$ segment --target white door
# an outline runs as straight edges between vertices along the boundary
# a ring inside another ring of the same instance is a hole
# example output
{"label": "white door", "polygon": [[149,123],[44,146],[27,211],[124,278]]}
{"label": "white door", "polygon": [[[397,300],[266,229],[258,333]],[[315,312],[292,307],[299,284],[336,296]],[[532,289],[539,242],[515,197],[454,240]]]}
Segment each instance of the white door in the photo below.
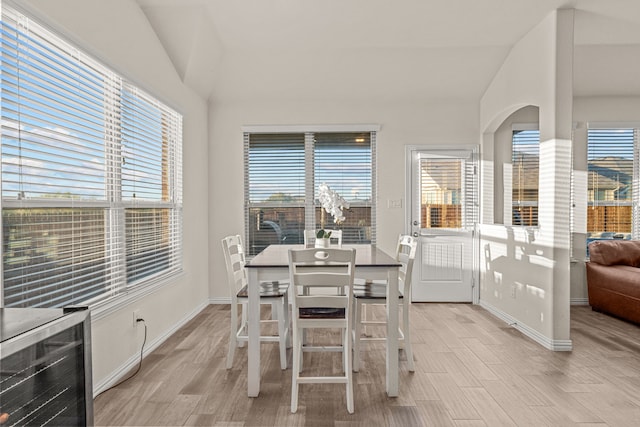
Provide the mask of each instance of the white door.
{"label": "white door", "polygon": [[407,170],[411,173],[408,201],[408,217],[411,233],[418,238],[418,247],[412,275],[412,302],[471,302],[474,298],[474,285],[477,274],[475,231],[478,215],[478,180],[477,151],[475,147],[454,149],[450,148],[442,149],[409,147],[406,160],[411,163]]}

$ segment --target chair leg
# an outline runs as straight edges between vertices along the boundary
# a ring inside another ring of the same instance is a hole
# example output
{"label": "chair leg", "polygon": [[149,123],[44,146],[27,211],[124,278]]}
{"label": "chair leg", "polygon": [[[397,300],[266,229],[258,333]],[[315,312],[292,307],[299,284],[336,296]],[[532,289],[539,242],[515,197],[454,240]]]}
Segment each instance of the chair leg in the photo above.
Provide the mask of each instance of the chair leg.
{"label": "chair leg", "polygon": [[360,349],[360,338],[362,327],[361,321],[362,311],[362,307],[363,305],[357,298],[354,305],[354,329],[353,352],[353,371],[358,373],[359,369]]}
{"label": "chair leg", "polygon": [[343,348],[345,368],[345,375],[347,380],[346,385],[346,389],[347,409],[350,414],[354,414],[354,404],[353,383],[352,360],[351,353],[352,349],[350,343],[351,337],[349,331],[345,330],[344,333],[345,338],[344,341]]}
{"label": "chair leg", "polygon": [[413,356],[409,324],[409,306],[406,302],[402,307],[403,315],[403,325],[404,345],[405,353],[407,358],[408,368],[409,372],[415,372],[414,360]]}
{"label": "chair leg", "polygon": [[288,294],[285,293],[284,297],[284,310],[286,330],[286,348],[292,348],[292,338],[291,319],[289,311],[290,309],[288,297]]}
{"label": "chair leg", "polygon": [[[242,311],[240,329],[244,331],[248,334],[248,327],[247,308],[247,304],[242,304]],[[245,343],[243,340],[238,343],[238,347],[244,347]]]}
{"label": "chair leg", "polygon": [[275,308],[275,312],[278,320],[278,325],[279,343],[280,355],[281,369],[286,371],[287,367],[287,357],[286,352],[287,336],[287,327],[285,323],[287,319],[285,312],[287,309],[284,303],[284,299],[281,299],[281,304],[273,304],[271,309]]}
{"label": "chair leg", "polygon": [[300,366],[300,356],[301,350],[300,335],[300,329],[293,330],[293,340],[292,363],[292,380],[291,403],[291,412],[296,414],[298,406],[298,381]]}
{"label": "chair leg", "polygon": [[303,369],[303,363],[304,351],[303,349],[305,344],[304,339],[304,334],[306,330],[306,329],[303,328],[300,333],[301,333],[299,340],[300,351],[298,353],[298,360],[299,364],[298,365],[298,373],[301,373]]}
{"label": "chair leg", "polygon": [[237,340],[238,324],[238,306],[236,303],[232,303],[231,306],[230,331],[229,341],[229,345],[226,364],[226,369],[231,369],[233,362],[235,350],[238,344]]}
{"label": "chair leg", "polygon": [[[346,387],[347,407],[348,413],[353,414],[354,412],[354,404],[353,387],[352,380],[350,377],[347,382]],[[352,376],[352,373],[348,374]]]}

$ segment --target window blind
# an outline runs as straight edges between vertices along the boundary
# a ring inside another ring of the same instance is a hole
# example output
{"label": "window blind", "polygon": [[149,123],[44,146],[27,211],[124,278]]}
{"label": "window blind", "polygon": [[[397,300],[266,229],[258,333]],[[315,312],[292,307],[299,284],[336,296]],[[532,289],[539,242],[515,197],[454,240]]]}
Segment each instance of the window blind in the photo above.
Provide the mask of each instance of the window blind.
{"label": "window blind", "polygon": [[[3,230],[3,269],[4,307],[59,307],[64,305],[77,304],[101,295],[113,294],[118,272],[108,253],[109,237],[105,232],[106,226],[106,215],[104,209],[82,208],[83,209],[62,208],[6,209],[2,210]],[[115,280],[105,280],[110,277]]]}
{"label": "window blind", "polygon": [[178,160],[180,154],[175,143],[182,133],[180,115],[135,87],[125,83],[119,105],[122,116],[122,196],[124,200],[140,200],[162,202],[171,202],[181,199],[181,187],[175,180],[181,176],[181,171],[175,168],[180,164]]}
{"label": "window blind", "polygon": [[59,307],[71,304],[92,304],[120,294],[143,277],[174,273],[181,265],[181,116],[130,84],[115,73],[18,11],[2,5],[2,87],[1,124],[2,180],[3,284],[1,305],[8,307]]}
{"label": "window blind", "polygon": [[180,241],[182,220],[180,207],[182,199],[181,168],[181,151],[177,142],[182,132],[180,115],[139,89],[129,84],[124,84],[119,106],[122,115],[121,172],[122,197],[125,208],[126,275],[128,284],[136,283],[142,279],[161,273],[176,272],[181,268],[181,249]]}
{"label": "window blind", "polygon": [[539,130],[514,130],[512,136],[512,225],[534,226],[538,226],[538,194],[539,172]]}
{"label": "window blind", "polygon": [[251,203],[279,204],[304,203],[305,189],[305,139],[304,134],[250,134],[250,147],[248,158],[249,199]]}
{"label": "window blind", "polygon": [[245,187],[246,207],[245,218],[248,256],[254,255],[270,244],[299,243],[304,229],[305,206],[305,135],[301,133],[283,134],[247,134],[245,136]]}
{"label": "window blind", "polygon": [[462,197],[463,201],[462,205],[463,209],[462,220],[462,226],[464,229],[471,230],[475,229],[476,225],[479,221],[480,210],[479,209],[480,204],[479,199],[480,195],[479,190],[478,163],[477,158],[477,151],[470,153],[468,158],[464,159],[462,167],[463,171],[463,180],[462,178],[463,192]]}
{"label": "window blind", "polygon": [[[371,135],[368,131],[363,133],[315,133],[314,156],[314,180],[315,228],[343,229],[343,243],[361,243],[371,240],[371,211],[372,203],[373,179]],[[344,211],[345,221],[337,225],[332,218],[324,212],[318,201],[318,188],[321,183],[325,183],[349,203],[350,208]]]}
{"label": "window blind", "polygon": [[588,167],[587,186],[588,190],[587,209],[587,222],[588,242],[599,239],[626,238],[631,238],[633,218],[633,209],[632,205],[634,189],[634,160],[636,140],[636,131],[632,128],[626,129],[588,129],[587,137],[588,141],[587,161]]}
{"label": "window blind", "polygon": [[120,91],[118,86],[101,75],[97,64],[61,40],[46,32],[35,23],[3,6],[2,46],[2,198],[56,198],[94,200],[105,200],[104,134],[103,93]]}

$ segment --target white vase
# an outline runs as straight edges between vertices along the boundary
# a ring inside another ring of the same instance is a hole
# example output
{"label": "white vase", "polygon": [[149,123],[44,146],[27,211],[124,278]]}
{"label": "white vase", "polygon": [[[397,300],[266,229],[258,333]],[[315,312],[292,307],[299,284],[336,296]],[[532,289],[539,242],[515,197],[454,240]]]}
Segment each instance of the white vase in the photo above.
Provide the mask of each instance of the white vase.
{"label": "white vase", "polygon": [[315,247],[318,248],[329,248],[330,244],[330,239],[328,238],[316,238],[315,243]]}

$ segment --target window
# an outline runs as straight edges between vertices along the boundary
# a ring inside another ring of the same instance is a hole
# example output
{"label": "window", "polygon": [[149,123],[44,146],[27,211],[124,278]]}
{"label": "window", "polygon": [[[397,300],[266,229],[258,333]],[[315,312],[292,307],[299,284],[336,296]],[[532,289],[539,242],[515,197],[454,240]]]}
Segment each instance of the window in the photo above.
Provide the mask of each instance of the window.
{"label": "window", "polygon": [[9,307],[60,307],[73,304],[93,304],[181,270],[181,149],[182,119],[180,115],[22,14],[3,5],[2,10],[1,152],[2,156],[1,180],[3,251],[2,273],[3,281],[1,306]]}
{"label": "window", "polygon": [[512,137],[512,224],[524,226],[538,226],[538,186],[539,164],[539,130],[513,130]]}
{"label": "window", "polygon": [[435,158],[420,158],[420,170],[421,228],[462,228],[462,187],[461,183],[462,173],[462,162],[458,160]]}
{"label": "window", "polygon": [[[245,221],[248,255],[255,255],[270,244],[299,244],[303,242],[304,229],[330,228],[343,230],[343,243],[375,243],[374,174],[375,132],[368,131],[358,132],[322,132],[276,133],[245,132]],[[330,216],[324,212],[318,201],[318,186],[325,183],[350,203],[350,208],[345,211],[345,221],[336,225]]]}
{"label": "window", "polygon": [[[634,160],[637,142],[637,130],[630,128],[606,128],[604,129],[588,129],[587,139],[588,143],[587,162],[588,166],[587,187],[588,191],[587,206],[587,244],[594,240],[609,239],[631,239],[633,230],[634,170]],[[636,162],[635,169],[639,166]]]}

